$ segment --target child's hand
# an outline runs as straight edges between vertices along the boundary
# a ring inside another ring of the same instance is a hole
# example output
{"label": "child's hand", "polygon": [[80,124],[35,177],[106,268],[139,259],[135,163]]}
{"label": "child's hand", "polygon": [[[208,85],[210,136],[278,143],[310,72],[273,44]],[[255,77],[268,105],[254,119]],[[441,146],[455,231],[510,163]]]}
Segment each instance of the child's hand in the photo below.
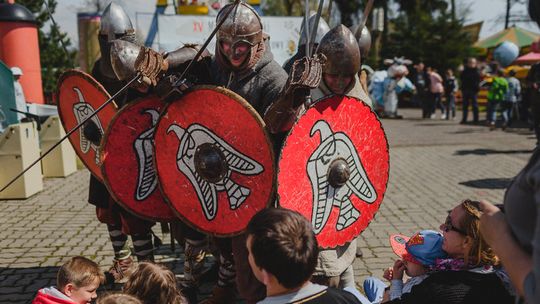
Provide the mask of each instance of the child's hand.
{"label": "child's hand", "polygon": [[381,303],[387,302],[390,301],[390,295],[389,290],[385,290],[383,296]]}
{"label": "child's hand", "polygon": [[389,281],[391,281],[393,277],[393,268],[391,267],[388,268],[384,270],[383,278],[384,278]]}
{"label": "child's hand", "polygon": [[393,279],[403,280],[403,274],[405,270],[405,265],[402,260],[396,260],[393,267]]}

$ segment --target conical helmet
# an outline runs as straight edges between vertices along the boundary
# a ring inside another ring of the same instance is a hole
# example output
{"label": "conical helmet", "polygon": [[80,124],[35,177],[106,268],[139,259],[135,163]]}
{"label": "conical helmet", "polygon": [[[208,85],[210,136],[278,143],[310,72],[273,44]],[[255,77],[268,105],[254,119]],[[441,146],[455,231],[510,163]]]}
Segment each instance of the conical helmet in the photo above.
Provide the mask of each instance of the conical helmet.
{"label": "conical helmet", "polygon": [[367,58],[371,47],[371,43],[372,41],[370,32],[367,28],[366,26],[356,25],[352,31],[354,34],[357,40],[360,50],[361,56],[363,59]]}
{"label": "conical helmet", "polygon": [[217,40],[226,40],[234,46],[235,43],[241,41],[246,42],[253,46],[261,42],[263,38],[262,23],[260,17],[252,7],[242,1],[235,9],[234,5],[235,4],[229,4],[221,9],[217,17],[217,22],[220,22],[226,12],[230,9],[234,9],[229,15],[227,19],[220,28],[217,34]]}
{"label": "conical helmet", "polygon": [[[264,47],[260,47],[264,43],[263,26],[260,17],[254,9],[248,4],[242,2],[237,5],[229,4],[223,7],[218,14],[216,22],[219,23],[227,11],[232,10],[222,25],[217,33],[216,54],[219,63],[224,65],[228,68],[236,70],[241,70],[252,67],[258,60]],[[240,67],[232,67],[229,62],[231,54],[236,52],[237,48],[247,49],[249,53],[246,60]],[[232,52],[225,51],[224,44],[228,46]]]}
{"label": "conical helmet", "polygon": [[[318,24],[317,29],[317,33],[314,41],[309,41],[312,43],[319,44],[324,35],[330,31],[330,27],[329,26],[323,18],[321,17]],[[300,38],[298,44],[300,46],[307,44],[307,40],[305,26],[305,20],[303,20],[301,27],[300,34]],[[311,32],[315,23],[316,15],[317,14],[313,13],[308,20],[310,35],[310,40],[312,35],[312,33]]]}
{"label": "conical helmet", "polygon": [[135,31],[131,21],[127,14],[121,6],[111,2],[105,9],[103,13],[101,18],[101,22],[99,34],[102,35],[107,36],[107,41],[111,41],[122,37],[127,34],[133,34]]}
{"label": "conical helmet", "polygon": [[327,59],[323,69],[323,73],[337,75],[341,75],[348,76],[357,74],[360,70],[360,65],[361,57],[359,47],[356,39],[353,33],[348,28],[343,25],[338,25],[326,34],[322,39],[318,47],[317,52],[325,55]]}

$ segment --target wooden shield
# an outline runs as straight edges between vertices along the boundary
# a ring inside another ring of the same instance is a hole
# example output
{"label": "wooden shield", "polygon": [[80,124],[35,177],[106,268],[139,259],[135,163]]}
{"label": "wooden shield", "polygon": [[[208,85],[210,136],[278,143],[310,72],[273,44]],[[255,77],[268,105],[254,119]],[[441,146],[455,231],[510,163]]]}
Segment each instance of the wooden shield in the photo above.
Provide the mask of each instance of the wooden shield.
{"label": "wooden shield", "polygon": [[104,137],[101,150],[101,158],[102,162],[101,169],[105,184],[116,201],[127,210],[142,218],[152,221],[173,221],[176,217],[159,190],[157,177],[153,161],[154,132],[159,116],[165,105],[158,97],[150,96],[130,103],[123,107],[111,121]]}
{"label": "wooden shield", "polygon": [[158,123],[155,134],[155,160],[161,189],[164,195],[178,216],[199,231],[217,236],[230,236],[240,234],[254,214],[267,207],[272,199],[274,190],[275,168],[272,145],[261,118],[247,102],[231,91],[220,87],[200,86],[167,106]]}
{"label": "wooden shield", "polygon": [[[58,110],[63,127],[68,132],[108,100],[110,96],[100,83],[89,75],[79,70],[68,70],[62,74],[59,80],[57,88],[57,102]],[[105,132],[109,123],[118,110],[116,105],[113,101],[87,122],[87,124],[71,135],[69,139],[74,149],[79,157],[89,170],[98,180],[103,181],[100,168],[101,162],[99,158],[100,143],[100,139]],[[94,129],[93,133],[97,135],[96,139],[90,140],[84,136],[84,128],[87,126]]]}
{"label": "wooden shield", "polygon": [[322,99],[306,112],[294,125],[284,144],[279,162],[278,183],[279,202],[281,207],[298,211],[311,221],[320,246],[324,248],[333,248],[351,241],[359,235],[368,225],[378,210],[386,190],[389,171],[389,156],[387,140],[381,124],[374,112],[365,104],[357,99],[343,96],[333,96]]}

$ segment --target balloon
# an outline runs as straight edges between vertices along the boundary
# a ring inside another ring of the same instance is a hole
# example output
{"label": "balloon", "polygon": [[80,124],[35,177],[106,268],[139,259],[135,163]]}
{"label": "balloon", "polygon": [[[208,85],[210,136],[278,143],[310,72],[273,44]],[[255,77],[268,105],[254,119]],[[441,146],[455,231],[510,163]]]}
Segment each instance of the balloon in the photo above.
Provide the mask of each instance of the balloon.
{"label": "balloon", "polygon": [[519,49],[517,45],[511,42],[507,41],[506,41],[502,43],[494,50],[493,56],[496,61],[501,65],[505,67],[511,64],[519,55]]}

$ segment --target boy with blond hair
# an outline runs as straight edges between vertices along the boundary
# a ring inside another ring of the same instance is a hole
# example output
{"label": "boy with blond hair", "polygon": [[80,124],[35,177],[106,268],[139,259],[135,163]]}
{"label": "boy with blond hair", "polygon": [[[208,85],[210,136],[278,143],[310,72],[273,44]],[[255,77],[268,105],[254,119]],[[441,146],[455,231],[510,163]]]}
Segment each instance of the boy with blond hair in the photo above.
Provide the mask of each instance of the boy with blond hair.
{"label": "boy with blond hair", "polygon": [[57,286],[40,289],[32,303],[33,304],[86,304],[97,298],[96,290],[104,280],[104,275],[95,262],[81,256],[77,256],[72,258],[61,266],[57,275]]}

